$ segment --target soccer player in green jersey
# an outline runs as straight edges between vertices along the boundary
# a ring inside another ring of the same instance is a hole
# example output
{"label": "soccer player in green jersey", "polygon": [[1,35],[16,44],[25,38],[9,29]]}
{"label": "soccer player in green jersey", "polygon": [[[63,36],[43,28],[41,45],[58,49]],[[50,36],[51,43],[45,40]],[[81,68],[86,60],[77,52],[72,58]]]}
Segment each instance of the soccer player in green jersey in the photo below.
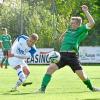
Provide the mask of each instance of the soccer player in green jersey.
{"label": "soccer player in green jersey", "polygon": [[1,44],[4,57],[3,58],[1,62],[1,68],[3,68],[3,64],[5,61],[5,68],[7,68],[8,62],[8,53],[10,53],[11,47],[11,36],[7,33],[7,29],[6,28],[2,28],[2,35],[0,36],[0,40]]}
{"label": "soccer player in green jersey", "polygon": [[83,5],[82,8],[82,10],[86,16],[88,20],[88,23],[84,25],[82,25],[82,21],[81,17],[73,17],[71,18],[70,27],[65,33],[63,33],[59,39],[62,40],[61,46],[60,50],[61,58],[59,62],[55,64],[54,63],[49,65],[49,66],[46,73],[43,78],[42,82],[41,87],[38,91],[35,92],[40,93],[44,93],[48,84],[50,81],[53,73],[57,70],[64,67],[64,66],[69,65],[69,66],[72,70],[75,74],[76,73],[83,82],[87,87],[88,88],[92,91],[100,91],[100,89],[93,86],[90,80],[86,75],[84,72],[82,67],[79,61],[78,56],[78,52],[80,43],[83,41],[86,36],[88,36],[88,30],[92,28],[93,28],[94,24],[95,24],[94,20],[90,14],[88,10],[88,7],[85,5]]}

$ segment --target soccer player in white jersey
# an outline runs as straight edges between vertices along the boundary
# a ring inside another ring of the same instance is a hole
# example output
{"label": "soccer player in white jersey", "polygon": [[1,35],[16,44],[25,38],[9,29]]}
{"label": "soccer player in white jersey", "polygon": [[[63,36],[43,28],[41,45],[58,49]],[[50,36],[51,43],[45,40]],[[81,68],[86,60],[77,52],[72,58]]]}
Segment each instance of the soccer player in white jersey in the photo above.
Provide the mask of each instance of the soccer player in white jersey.
{"label": "soccer player in white jersey", "polygon": [[21,35],[18,37],[17,38],[14,42],[12,46],[11,53],[10,55],[9,53],[8,63],[9,61],[10,66],[16,70],[19,78],[17,82],[16,81],[16,85],[12,88],[11,92],[12,92],[16,91],[19,86],[23,84],[29,75],[30,72],[29,69],[28,65],[25,63],[25,59],[32,57],[36,51],[35,43],[36,43],[38,39],[38,35],[34,33],[33,34],[28,37],[29,36]]}

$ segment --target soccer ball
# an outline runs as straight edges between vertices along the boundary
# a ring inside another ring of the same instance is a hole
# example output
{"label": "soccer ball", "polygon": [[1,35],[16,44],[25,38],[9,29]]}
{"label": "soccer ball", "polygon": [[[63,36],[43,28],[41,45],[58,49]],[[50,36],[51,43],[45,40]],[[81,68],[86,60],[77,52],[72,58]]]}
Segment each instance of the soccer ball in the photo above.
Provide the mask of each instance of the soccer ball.
{"label": "soccer ball", "polygon": [[53,52],[50,52],[48,57],[50,62],[51,63],[55,63],[59,62],[60,58],[61,57],[59,52],[55,51],[51,51]]}

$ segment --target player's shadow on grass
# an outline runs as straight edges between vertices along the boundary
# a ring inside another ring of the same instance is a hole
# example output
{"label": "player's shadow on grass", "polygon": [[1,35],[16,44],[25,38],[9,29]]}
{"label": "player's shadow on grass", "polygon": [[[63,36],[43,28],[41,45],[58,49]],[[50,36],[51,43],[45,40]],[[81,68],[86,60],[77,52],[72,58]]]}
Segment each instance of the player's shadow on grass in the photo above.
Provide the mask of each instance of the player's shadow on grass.
{"label": "player's shadow on grass", "polygon": [[[0,93],[0,95],[23,95],[36,94],[41,94],[41,93],[35,93],[34,91],[32,92],[10,92]],[[67,91],[62,92],[58,91],[59,92],[56,91],[55,93],[57,94],[63,94],[61,93],[66,94],[80,94],[78,93],[82,94],[80,93],[86,93],[87,92],[88,93],[90,91],[77,91],[73,92]],[[49,91],[44,94],[55,94],[53,93],[55,92]],[[91,99],[82,99],[85,100],[93,100]],[[92,99],[95,100],[100,100],[100,99]],[[42,93],[43,94],[45,93]]]}
{"label": "player's shadow on grass", "polygon": [[[59,92],[56,91],[55,93],[58,94],[80,94],[78,93],[82,94],[80,93],[87,93],[91,91],[74,91],[76,92],[66,91],[62,92],[58,91]],[[50,91],[46,93],[49,94],[55,94],[53,93],[55,92]]]}
{"label": "player's shadow on grass", "polygon": [[24,93],[16,92],[18,93],[13,92],[15,93],[8,92],[4,93],[0,93],[0,95],[24,95],[35,94],[31,92],[26,92],[28,93],[24,92],[26,93],[22,92]]}
{"label": "player's shadow on grass", "polygon": [[84,100],[100,100],[100,98],[93,98],[91,99],[81,99]]}
{"label": "player's shadow on grass", "polygon": [[100,78],[98,77],[91,77],[91,79],[93,79],[100,80]]}
{"label": "player's shadow on grass", "polygon": [[77,93],[75,94],[80,93],[85,93],[90,91],[76,91],[74,92],[65,92],[68,93]]}

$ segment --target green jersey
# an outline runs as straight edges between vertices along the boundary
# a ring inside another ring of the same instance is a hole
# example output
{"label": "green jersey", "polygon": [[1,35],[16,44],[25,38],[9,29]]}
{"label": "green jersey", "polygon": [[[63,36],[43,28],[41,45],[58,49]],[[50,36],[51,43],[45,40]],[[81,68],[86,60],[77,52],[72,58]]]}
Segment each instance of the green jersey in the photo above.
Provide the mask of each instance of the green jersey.
{"label": "green jersey", "polygon": [[12,49],[11,48],[11,37],[8,33],[7,35],[3,34],[0,36],[0,40],[2,43],[2,50],[4,51]]}
{"label": "green jersey", "polygon": [[75,30],[74,30],[70,28],[69,28],[65,34],[64,38],[61,44],[60,52],[62,52],[73,51],[78,52],[79,46],[80,44],[88,34],[88,29],[90,28],[86,26],[88,25],[81,25],[80,27]]}

